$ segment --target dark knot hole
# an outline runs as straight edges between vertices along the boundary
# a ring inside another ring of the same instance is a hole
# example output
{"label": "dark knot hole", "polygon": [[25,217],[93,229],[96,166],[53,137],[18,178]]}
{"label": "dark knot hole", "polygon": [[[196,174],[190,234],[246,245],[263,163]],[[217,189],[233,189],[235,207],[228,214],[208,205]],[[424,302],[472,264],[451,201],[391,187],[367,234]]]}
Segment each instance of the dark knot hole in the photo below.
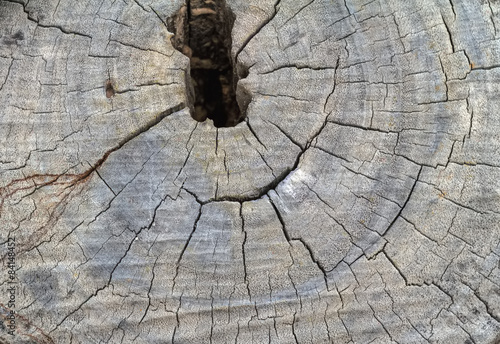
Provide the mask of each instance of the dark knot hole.
{"label": "dark knot hole", "polygon": [[186,5],[182,6],[177,13],[167,20],[169,30],[174,33],[172,40],[173,46],[182,53],[190,58],[191,82],[194,92],[192,101],[193,107],[192,117],[199,122],[204,121],[208,118],[212,120],[216,127],[229,127],[234,126],[243,120],[245,116],[241,112],[236,99],[236,86],[237,80],[235,76],[231,54],[231,34],[235,17],[223,0],[187,0]]}

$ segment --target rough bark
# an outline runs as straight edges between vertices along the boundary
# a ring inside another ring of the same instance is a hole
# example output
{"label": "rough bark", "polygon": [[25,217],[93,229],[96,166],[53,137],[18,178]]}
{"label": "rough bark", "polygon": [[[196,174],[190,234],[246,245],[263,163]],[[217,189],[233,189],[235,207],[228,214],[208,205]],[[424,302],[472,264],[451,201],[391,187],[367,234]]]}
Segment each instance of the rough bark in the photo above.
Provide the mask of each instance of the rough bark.
{"label": "rough bark", "polygon": [[[124,0],[0,0],[0,250],[2,259],[0,307],[0,341],[6,343],[480,343],[496,343],[500,338],[500,155],[499,143],[500,110],[500,3],[495,0],[363,0],[226,0],[235,15],[231,55],[238,80],[236,94],[246,119],[234,127],[222,128],[190,118],[193,104],[189,59],[173,47],[167,23],[184,1]],[[9,334],[9,311],[15,311],[15,334]],[[15,305],[9,306],[11,285],[15,285]]]}

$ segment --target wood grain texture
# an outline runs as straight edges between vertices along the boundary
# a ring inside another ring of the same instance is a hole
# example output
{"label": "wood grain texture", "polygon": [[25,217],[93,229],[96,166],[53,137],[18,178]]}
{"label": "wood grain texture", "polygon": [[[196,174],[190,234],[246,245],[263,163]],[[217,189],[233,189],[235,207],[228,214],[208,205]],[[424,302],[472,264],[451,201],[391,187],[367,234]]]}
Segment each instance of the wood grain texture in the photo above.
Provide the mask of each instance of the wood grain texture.
{"label": "wood grain texture", "polygon": [[[215,128],[210,121],[196,122],[190,117],[189,59],[173,48],[166,22],[185,2],[181,1],[127,0],[108,1],[0,0],[0,248],[2,260],[0,306],[0,342],[12,343],[496,343],[500,338],[500,115],[500,2],[492,0],[371,0],[226,0],[236,17],[232,39],[232,56],[239,79],[236,94],[248,118],[233,128]],[[8,238],[16,238],[16,307],[9,307]],[[16,311],[15,335],[8,334],[9,310]]]}

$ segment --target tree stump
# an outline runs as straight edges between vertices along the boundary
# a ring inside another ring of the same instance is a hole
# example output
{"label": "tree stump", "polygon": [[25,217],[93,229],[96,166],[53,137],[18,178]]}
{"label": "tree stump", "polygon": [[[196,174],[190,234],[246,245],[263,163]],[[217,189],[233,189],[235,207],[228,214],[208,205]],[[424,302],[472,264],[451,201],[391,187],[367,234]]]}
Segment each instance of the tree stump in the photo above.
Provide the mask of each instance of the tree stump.
{"label": "tree stump", "polygon": [[358,1],[344,0],[188,0],[184,1],[126,0],[110,1],[0,0],[0,249],[2,260],[0,307],[0,342],[7,343],[494,343],[500,340],[500,152],[499,144],[500,110],[500,3],[495,0]]}

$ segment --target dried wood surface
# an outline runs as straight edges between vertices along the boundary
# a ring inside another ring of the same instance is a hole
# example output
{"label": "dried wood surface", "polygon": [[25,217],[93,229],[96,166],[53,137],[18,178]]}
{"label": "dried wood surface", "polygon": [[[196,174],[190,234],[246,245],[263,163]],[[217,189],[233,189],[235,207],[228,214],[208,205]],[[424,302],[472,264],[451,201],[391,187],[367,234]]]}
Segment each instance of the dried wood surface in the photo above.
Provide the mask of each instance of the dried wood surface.
{"label": "dried wood surface", "polygon": [[[500,338],[500,97],[500,3],[495,0],[368,0],[227,0],[234,14],[232,57],[242,78],[238,83],[237,97],[248,118],[233,128],[215,128],[210,121],[196,122],[190,116],[191,101],[188,95],[189,59],[173,48],[166,21],[183,5],[183,1],[125,0],[0,0],[0,250],[2,258],[0,308],[0,342],[5,343],[478,343],[496,343]],[[8,240],[15,240],[15,307],[9,307]],[[15,333],[9,334],[9,311],[15,310]]]}

